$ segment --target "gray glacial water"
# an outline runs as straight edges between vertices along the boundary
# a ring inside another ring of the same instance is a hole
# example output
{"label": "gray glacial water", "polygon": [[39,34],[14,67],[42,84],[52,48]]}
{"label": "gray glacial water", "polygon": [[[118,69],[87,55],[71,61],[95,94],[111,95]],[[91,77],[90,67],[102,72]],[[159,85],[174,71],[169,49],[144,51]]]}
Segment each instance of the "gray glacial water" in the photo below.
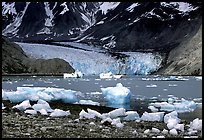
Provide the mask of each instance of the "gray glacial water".
{"label": "gray glacial water", "polygon": [[[120,79],[100,79],[99,76],[85,76],[82,78],[67,78],[65,79],[61,76],[2,76],[2,89],[7,90],[12,90],[16,91],[16,88],[21,86],[40,87],[49,87],[69,89],[77,91],[77,97],[81,100],[91,100],[95,102],[99,102],[100,105],[109,106],[101,93],[101,87],[115,87],[117,83],[122,83],[125,87],[129,88],[132,94],[131,96],[131,100],[130,104],[125,105],[121,105],[111,106],[116,108],[123,107],[129,110],[147,109],[148,103],[152,102],[161,101],[167,101],[168,97],[174,96],[179,99],[183,98],[187,100],[193,100],[196,102],[202,102],[202,78],[200,81],[198,78],[191,76],[184,76],[182,77],[189,80],[181,81],[159,81],[143,80],[143,78],[153,78],[156,76],[125,76]],[[202,105],[199,110],[197,109],[193,112],[187,114],[182,116],[188,118],[193,118],[197,117],[202,118]]]}

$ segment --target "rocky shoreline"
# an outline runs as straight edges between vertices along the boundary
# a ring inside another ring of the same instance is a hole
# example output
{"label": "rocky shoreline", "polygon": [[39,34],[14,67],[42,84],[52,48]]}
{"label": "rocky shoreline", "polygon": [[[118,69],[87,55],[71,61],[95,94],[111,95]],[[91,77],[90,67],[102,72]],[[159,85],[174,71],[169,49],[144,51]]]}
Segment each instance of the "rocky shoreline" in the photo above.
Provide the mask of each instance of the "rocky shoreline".
{"label": "rocky shoreline", "polygon": [[[141,122],[133,121],[122,121],[125,127],[119,128],[114,126],[107,122],[102,124],[100,118],[90,119],[79,119],[79,114],[82,109],[86,110],[88,108],[95,110],[101,113],[105,113],[115,109],[111,108],[87,105],[65,104],[60,102],[50,103],[51,108],[55,109],[56,108],[64,110],[70,110],[71,115],[64,117],[57,117],[43,116],[39,114],[35,115],[30,115],[18,110],[12,108],[13,104],[8,101],[3,101],[3,103],[6,109],[2,110],[2,138],[15,138],[13,137],[20,138],[161,138],[185,138],[183,137],[190,138],[202,138],[202,132],[200,131],[193,135],[189,135],[186,130],[188,129],[186,125],[190,123],[182,119],[181,122],[185,124],[185,132],[179,132],[178,135],[167,134],[163,134],[162,131],[163,129],[169,130],[164,122],[155,122],[139,121]],[[160,130],[160,132],[153,132],[151,128],[156,128]],[[151,131],[145,134],[144,131],[148,129]]]}

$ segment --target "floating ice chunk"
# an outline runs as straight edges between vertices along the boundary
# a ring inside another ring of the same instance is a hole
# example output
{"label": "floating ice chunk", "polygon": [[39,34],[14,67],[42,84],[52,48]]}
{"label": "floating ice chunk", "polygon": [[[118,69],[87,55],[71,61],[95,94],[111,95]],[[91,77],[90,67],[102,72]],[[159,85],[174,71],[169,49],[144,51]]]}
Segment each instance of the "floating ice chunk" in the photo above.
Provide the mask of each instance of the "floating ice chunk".
{"label": "floating ice chunk", "polygon": [[158,136],[155,138],[165,138],[165,136]]}
{"label": "floating ice chunk", "polygon": [[146,87],[157,87],[157,85],[153,84],[149,84],[151,85],[146,85]]}
{"label": "floating ice chunk", "polygon": [[33,110],[25,110],[24,112],[27,114],[36,115],[37,113],[37,111]]}
{"label": "floating ice chunk", "polygon": [[29,100],[27,100],[23,101],[23,102],[12,107],[12,108],[16,108],[20,110],[26,110],[26,109],[31,107],[30,102]]}
{"label": "floating ice chunk", "polygon": [[102,118],[102,117],[101,113],[98,112],[94,110],[88,108],[87,110],[89,114],[92,114],[96,116],[97,117]]}
{"label": "floating ice chunk", "polygon": [[160,130],[156,128],[152,127],[152,128],[151,132],[156,133],[160,133]]}
{"label": "floating ice chunk", "polygon": [[51,109],[50,105],[48,105],[50,104],[45,101],[41,99],[39,99],[36,105],[35,103],[32,107],[34,110],[39,111],[42,109],[44,109],[48,112],[53,112],[53,109]]}
{"label": "floating ice chunk", "polygon": [[2,104],[2,109],[5,109],[6,107],[5,108],[3,102]]}
{"label": "floating ice chunk", "polygon": [[98,76],[102,79],[112,78],[113,76],[112,72],[107,72],[109,73],[102,73]]}
{"label": "floating ice chunk", "polygon": [[4,98],[6,98],[12,102],[15,103],[24,102],[22,101],[27,100],[27,96],[26,92],[22,92],[16,91],[17,92],[13,91],[7,91],[9,92],[4,92],[4,96],[7,96]]}
{"label": "floating ice chunk", "polygon": [[128,121],[131,121],[140,119],[139,114],[138,115],[137,111],[128,111],[124,113],[126,114],[124,115],[128,115],[122,120]]}
{"label": "floating ice chunk", "polygon": [[173,98],[168,98],[168,100],[167,100],[169,104],[173,104],[174,100]]}
{"label": "floating ice chunk", "polygon": [[122,117],[126,116],[125,109],[123,108],[119,108],[114,110],[113,110],[108,113],[111,119],[112,118],[113,119],[118,117]]}
{"label": "floating ice chunk", "polygon": [[153,106],[148,106],[148,110],[149,109],[153,112],[158,112],[158,109]]}
{"label": "floating ice chunk", "polygon": [[202,130],[202,119],[197,118],[195,119],[191,122],[190,123],[190,129],[195,130]]}
{"label": "floating ice chunk", "polygon": [[115,86],[117,87],[113,87],[101,88],[102,92],[102,93],[108,101],[108,102],[110,105],[113,104],[125,104],[130,102],[130,99],[131,93],[129,89],[125,87],[120,83],[119,83]]}
{"label": "floating ice chunk", "polygon": [[56,109],[49,115],[52,117],[60,117],[67,116],[71,114],[69,110],[68,111],[64,111],[60,109]]}
{"label": "floating ice chunk", "polygon": [[163,121],[164,112],[160,112],[152,113],[144,112],[142,116],[141,115],[141,120],[148,121],[160,121],[158,122]]}
{"label": "floating ice chunk", "polygon": [[40,115],[48,115],[47,111],[43,108],[38,111],[42,114]]}
{"label": "floating ice chunk", "polygon": [[172,103],[174,101],[173,97],[171,100],[169,97],[168,101],[171,103],[163,102],[159,102],[151,103],[149,104],[156,107],[160,107],[160,110],[165,111],[172,111],[174,110],[178,112],[190,112],[195,110],[197,106],[197,104],[193,101],[189,101],[182,98],[181,101],[182,102],[178,102]]}
{"label": "floating ice chunk", "polygon": [[89,113],[85,112],[82,108],[82,110],[79,114],[79,119],[85,118],[92,119],[90,118],[95,118],[95,114],[93,113]]}
{"label": "floating ice chunk", "polygon": [[195,110],[197,106],[195,102],[194,101],[190,101],[186,100],[183,98],[181,99],[181,103],[174,103],[175,109],[177,112],[191,112]]}
{"label": "floating ice chunk", "polygon": [[196,76],[195,79],[199,81],[202,80],[202,76]]}
{"label": "floating ice chunk", "polygon": [[92,105],[96,105],[99,106],[100,104],[100,103],[92,101],[93,100],[80,100],[79,103],[80,104]]}
{"label": "floating ice chunk", "polygon": [[81,72],[77,70],[78,71],[74,71],[76,72],[69,74],[71,73],[64,73],[63,76],[65,78],[79,78],[83,77],[83,76],[82,72]]}
{"label": "floating ice chunk", "polygon": [[118,79],[122,78],[123,75],[113,75],[113,78]]}
{"label": "floating ice chunk", "polygon": [[176,129],[172,129],[168,132],[172,135],[178,135],[178,133]]}

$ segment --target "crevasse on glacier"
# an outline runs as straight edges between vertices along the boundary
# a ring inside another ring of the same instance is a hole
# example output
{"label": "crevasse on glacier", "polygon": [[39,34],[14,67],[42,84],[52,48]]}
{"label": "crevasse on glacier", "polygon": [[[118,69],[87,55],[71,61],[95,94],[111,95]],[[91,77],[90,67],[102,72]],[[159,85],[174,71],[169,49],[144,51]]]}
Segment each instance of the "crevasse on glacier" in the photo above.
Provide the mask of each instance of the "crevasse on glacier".
{"label": "crevasse on glacier", "polygon": [[[157,70],[161,65],[162,60],[162,56],[158,54],[151,53],[131,52],[121,52],[121,54],[124,54],[128,56],[120,59],[117,59],[107,53],[102,52],[104,53],[98,52],[100,51],[95,48],[90,48],[92,46],[85,46],[87,45],[80,44],[80,45],[75,43],[73,46],[74,46],[80,49],[78,49],[58,46],[52,45],[38,44],[22,43],[18,43],[26,53],[28,56],[36,58],[50,59],[55,58],[59,58],[63,59],[71,64],[74,69],[80,71],[85,75],[97,75],[101,73],[104,73],[111,72],[114,74],[127,74],[146,75]],[[89,49],[87,52],[87,47],[89,47]]]}

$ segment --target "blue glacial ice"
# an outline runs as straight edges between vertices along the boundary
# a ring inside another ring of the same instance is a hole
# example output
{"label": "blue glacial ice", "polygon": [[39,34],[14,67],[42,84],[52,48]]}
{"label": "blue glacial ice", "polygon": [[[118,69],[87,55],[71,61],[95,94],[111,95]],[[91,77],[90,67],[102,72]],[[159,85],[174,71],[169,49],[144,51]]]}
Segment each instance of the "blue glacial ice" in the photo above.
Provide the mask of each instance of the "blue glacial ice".
{"label": "blue glacial ice", "polygon": [[66,90],[62,88],[58,88],[44,87],[17,87],[17,91],[4,91],[4,94],[2,94],[2,98],[5,100],[7,99],[14,103],[18,103],[23,101],[26,100],[37,101],[40,99],[47,101],[61,100],[62,102],[67,103],[74,103],[78,101],[78,100],[75,94],[77,91],[70,90]]}
{"label": "blue glacial ice", "polygon": [[130,102],[131,93],[129,89],[125,87],[120,83],[119,83],[115,86],[117,87],[113,87],[101,88],[102,94],[108,102],[109,105],[118,105],[129,104]]}
{"label": "blue glacial ice", "polygon": [[[98,75],[101,73],[106,73],[111,72],[114,74],[132,74],[141,75],[139,74],[145,75],[150,74],[150,73],[155,71],[160,68],[162,60],[162,56],[160,54],[152,53],[130,52],[118,52],[127,55],[128,57],[120,59],[117,59],[104,52],[102,53],[96,50],[90,51],[86,51],[84,50],[65,47],[52,45],[39,44],[23,43],[15,42],[19,44],[28,56],[36,58],[50,59],[55,58],[60,58],[70,63],[70,64],[75,70],[79,70],[81,72],[85,75]],[[77,46],[77,43],[72,44],[73,46]],[[79,48],[83,47],[81,44]]]}
{"label": "blue glacial ice", "polygon": [[163,121],[164,113],[166,112],[161,112],[149,113],[145,111],[142,115],[140,119],[140,120],[147,121],[155,121],[162,122]]}
{"label": "blue glacial ice", "polygon": [[161,111],[174,111],[174,110],[180,113],[185,112],[191,112],[195,110],[197,108],[198,104],[197,104],[192,100],[193,101],[186,100],[183,98],[182,97],[181,101],[174,102],[174,99],[172,98],[168,98],[168,102],[160,102],[150,103],[149,106],[153,106],[157,108],[160,108]]}

